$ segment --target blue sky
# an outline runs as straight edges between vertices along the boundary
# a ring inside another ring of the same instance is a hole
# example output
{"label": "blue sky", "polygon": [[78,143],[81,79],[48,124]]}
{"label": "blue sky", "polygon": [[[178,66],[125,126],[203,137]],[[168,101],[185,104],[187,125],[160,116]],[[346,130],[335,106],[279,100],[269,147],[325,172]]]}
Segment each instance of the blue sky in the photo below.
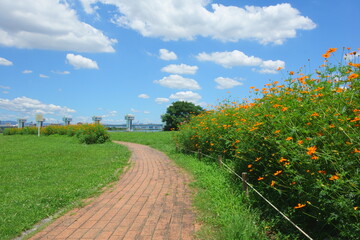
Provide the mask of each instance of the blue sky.
{"label": "blue sky", "polygon": [[[329,48],[338,48],[334,58],[340,62],[343,56],[342,47],[349,47],[356,51],[360,46],[359,16],[360,0],[309,0],[305,1],[245,0],[105,0],[17,0],[0,0],[0,120],[15,120],[19,118],[27,118],[29,122],[34,120],[37,113],[43,114],[47,122],[59,123],[64,116],[72,117],[74,122],[91,122],[91,116],[103,116],[103,123],[124,123],[124,115],[135,114],[135,122],[148,123],[161,123],[160,117],[171,103],[179,100],[190,101],[207,108],[227,98],[240,100],[249,96],[249,87],[254,86],[260,88],[270,81],[281,81],[286,78],[289,71],[296,71],[301,67],[311,72],[324,62],[321,56]],[[278,72],[277,67],[284,67]]]}

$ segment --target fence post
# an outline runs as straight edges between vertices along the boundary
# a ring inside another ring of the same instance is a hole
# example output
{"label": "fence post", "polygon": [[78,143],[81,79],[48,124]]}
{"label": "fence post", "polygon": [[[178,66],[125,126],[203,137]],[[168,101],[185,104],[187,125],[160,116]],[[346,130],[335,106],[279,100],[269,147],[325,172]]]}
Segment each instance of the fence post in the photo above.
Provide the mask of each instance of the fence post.
{"label": "fence post", "polygon": [[247,198],[249,196],[248,183],[247,185],[248,176],[246,172],[242,172],[242,185],[243,189],[246,193]]}
{"label": "fence post", "polygon": [[201,161],[201,154],[202,156],[201,149],[198,149],[197,157],[199,161],[200,159]]}
{"label": "fence post", "polygon": [[217,158],[218,162],[219,167],[222,167],[222,156],[220,155],[218,155],[218,160]]}

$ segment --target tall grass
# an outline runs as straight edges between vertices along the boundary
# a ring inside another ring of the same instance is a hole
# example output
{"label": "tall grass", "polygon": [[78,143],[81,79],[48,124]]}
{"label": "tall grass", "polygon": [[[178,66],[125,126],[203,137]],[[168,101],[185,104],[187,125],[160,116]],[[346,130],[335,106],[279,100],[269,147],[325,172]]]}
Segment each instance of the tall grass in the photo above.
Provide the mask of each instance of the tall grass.
{"label": "tall grass", "polygon": [[[331,63],[327,60],[337,49],[329,49],[323,56],[325,60],[323,65],[312,74],[289,72],[288,78],[282,84],[276,81],[265,85],[262,89],[251,88],[253,95],[252,100],[240,103],[226,100],[213,110],[194,118],[188,123],[183,125],[177,137],[177,141],[183,148],[215,155],[220,154],[231,160],[238,174],[244,171],[249,172],[250,182],[268,198],[272,200],[276,205],[316,239],[356,239],[360,234],[360,193],[359,189],[360,179],[359,169],[360,157],[360,67],[354,51],[348,54],[350,61]],[[274,218],[264,201],[255,195],[250,198],[264,215]],[[296,235],[296,229],[285,227],[280,217],[275,220],[280,231]]]}
{"label": "tall grass", "polygon": [[77,144],[76,139],[63,136],[56,136],[40,137],[28,135],[22,135],[6,136],[0,135],[0,239],[11,239],[28,229],[41,220],[50,216],[62,209],[72,207],[83,199],[98,193],[108,183],[116,180],[128,160],[130,154],[126,148],[117,144],[109,143],[98,145],[91,145]]}

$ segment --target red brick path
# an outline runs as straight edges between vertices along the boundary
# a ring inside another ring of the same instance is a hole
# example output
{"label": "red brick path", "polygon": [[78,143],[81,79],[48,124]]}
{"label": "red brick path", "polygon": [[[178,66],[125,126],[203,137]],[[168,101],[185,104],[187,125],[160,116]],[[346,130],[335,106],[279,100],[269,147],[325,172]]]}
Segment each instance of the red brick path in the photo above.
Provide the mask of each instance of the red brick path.
{"label": "red brick path", "polygon": [[187,185],[189,178],[183,171],[175,166],[167,156],[158,151],[146,146],[132,143],[115,142],[127,146],[132,152],[132,165],[128,171],[122,175],[116,185],[105,192],[84,208],[74,210],[61,217],[30,239],[123,239],[127,240],[136,239],[151,239],[182,240],[191,239],[195,229],[194,214],[191,207],[191,194]]}

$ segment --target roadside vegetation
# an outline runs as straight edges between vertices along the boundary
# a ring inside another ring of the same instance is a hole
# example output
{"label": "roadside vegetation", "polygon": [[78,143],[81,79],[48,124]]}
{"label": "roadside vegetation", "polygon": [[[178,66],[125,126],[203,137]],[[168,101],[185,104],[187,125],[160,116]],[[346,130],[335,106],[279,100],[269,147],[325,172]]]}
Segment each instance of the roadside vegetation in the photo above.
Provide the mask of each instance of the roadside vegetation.
{"label": "roadside vegetation", "polygon": [[81,204],[81,200],[98,194],[102,188],[111,182],[117,180],[123,168],[127,164],[130,154],[126,148],[120,145],[111,143],[86,145],[87,144],[79,144],[76,138],[56,135],[39,137],[30,135],[0,135],[0,215],[0,239],[12,239],[43,219],[50,217],[62,210],[68,210]]}
{"label": "roadside vegetation", "polygon": [[[205,158],[199,161],[195,156],[181,153],[176,151],[176,147],[173,142],[174,136],[174,132],[156,132],[152,133],[136,132],[112,132],[111,135],[112,140],[132,142],[147,145],[157,149],[165,153],[180,166],[189,172],[194,180],[190,185],[194,191],[194,202],[199,224],[201,224],[201,229],[197,234],[198,239],[211,240],[256,240],[268,239],[267,234],[271,233],[265,222],[261,221],[257,212],[253,210],[247,202],[248,200],[244,195],[242,191],[234,186],[232,180],[232,175],[218,167],[216,163]],[[273,239],[277,239],[275,235],[272,235]]]}
{"label": "roadside vegetation", "polygon": [[[91,144],[100,144],[105,142],[110,141],[110,137],[104,126],[99,124],[86,124],[82,125],[77,125],[61,126],[51,125],[41,128],[41,135],[47,136],[54,135],[59,135],[76,136],[80,143]],[[4,130],[4,135],[38,135],[38,127],[26,127],[24,128],[8,128]]]}
{"label": "roadside vegetation", "polygon": [[[311,236],[315,239],[357,239],[360,235],[360,176],[359,171],[360,153],[360,72],[359,53],[349,50],[344,61],[342,53],[339,62],[332,63],[328,60],[338,49],[331,48],[323,55],[325,63],[312,73],[295,72],[290,71],[286,80],[280,83],[277,81],[268,83],[261,89],[251,88],[252,96],[248,101],[236,102],[230,99],[226,100],[213,109],[197,116],[181,126],[176,138],[177,143],[184,150],[199,151],[212,156],[222,155],[238,174],[249,172],[249,182]],[[274,222],[274,229],[293,236],[291,239],[302,237],[295,228],[287,225],[281,216],[272,212],[271,207],[255,194],[250,194],[251,203],[259,209],[263,217]]]}

